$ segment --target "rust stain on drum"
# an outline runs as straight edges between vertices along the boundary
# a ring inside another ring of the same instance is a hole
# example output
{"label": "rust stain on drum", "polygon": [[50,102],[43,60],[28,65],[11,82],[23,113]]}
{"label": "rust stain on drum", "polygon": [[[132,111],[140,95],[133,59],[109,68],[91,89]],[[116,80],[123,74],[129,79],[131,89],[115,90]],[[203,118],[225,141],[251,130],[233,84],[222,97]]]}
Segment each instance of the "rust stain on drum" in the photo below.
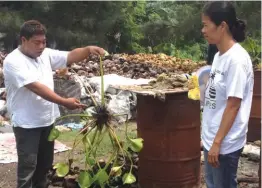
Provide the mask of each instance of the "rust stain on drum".
{"label": "rust stain on drum", "polygon": [[254,74],[254,82],[253,97],[251,111],[249,121],[247,137],[247,141],[254,142],[252,141],[260,140],[261,138],[261,71],[255,71]]}
{"label": "rust stain on drum", "polygon": [[163,102],[152,96],[137,95],[137,117],[138,133],[144,140],[144,147],[139,155],[139,182],[142,188],[198,188],[200,184],[200,155],[200,106],[199,101],[195,101],[188,99],[187,92],[179,93],[166,94],[166,100]]}

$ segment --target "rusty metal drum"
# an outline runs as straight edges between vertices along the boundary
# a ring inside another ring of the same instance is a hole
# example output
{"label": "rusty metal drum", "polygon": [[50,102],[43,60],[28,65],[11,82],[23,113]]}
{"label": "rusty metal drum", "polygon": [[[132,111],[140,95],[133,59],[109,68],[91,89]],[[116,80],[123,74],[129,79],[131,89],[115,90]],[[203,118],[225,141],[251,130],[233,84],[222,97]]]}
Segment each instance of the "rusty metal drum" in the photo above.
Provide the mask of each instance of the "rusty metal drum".
{"label": "rusty metal drum", "polygon": [[199,101],[189,100],[187,92],[182,92],[178,93],[167,93],[164,102],[152,96],[137,95],[137,117],[138,135],[144,139],[144,146],[139,155],[139,163],[138,173],[140,188],[198,188],[200,185],[200,168],[201,164],[200,159],[200,106]]}
{"label": "rusty metal drum", "polygon": [[249,121],[247,137],[247,141],[248,141],[252,142],[257,140],[261,140],[261,71],[255,71],[254,74],[254,82],[253,97],[251,111]]}

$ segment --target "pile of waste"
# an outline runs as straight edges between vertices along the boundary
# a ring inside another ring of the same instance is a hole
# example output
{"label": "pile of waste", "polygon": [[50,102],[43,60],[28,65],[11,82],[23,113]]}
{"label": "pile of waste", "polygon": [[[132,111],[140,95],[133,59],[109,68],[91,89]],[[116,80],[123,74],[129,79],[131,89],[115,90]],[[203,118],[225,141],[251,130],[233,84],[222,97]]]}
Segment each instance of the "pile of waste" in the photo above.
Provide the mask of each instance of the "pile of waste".
{"label": "pile of waste", "polygon": [[186,90],[188,89],[188,81],[190,77],[188,74],[184,74],[166,73],[162,73],[154,79],[151,79],[149,83],[148,81],[148,84],[142,85],[135,85],[125,86],[123,85],[119,87],[119,88],[127,90],[135,90],[140,91],[138,90],[149,91],[169,90],[173,90],[178,88]]}
{"label": "pile of waste", "polygon": [[[127,114],[129,119],[133,117],[136,104],[136,94],[130,91],[115,87],[115,86],[130,87],[139,87],[142,89],[164,89],[187,88],[187,76],[207,63],[203,62],[194,62],[188,59],[182,59],[165,55],[166,54],[137,54],[133,55],[121,54],[112,54],[114,55],[109,55],[102,59],[103,63],[105,90],[105,96],[108,102],[108,107],[115,113]],[[94,105],[91,99],[91,96],[99,101],[101,96],[100,58],[91,55],[89,58],[81,62],[74,64],[69,68],[58,70],[57,69],[54,75],[55,85],[55,92],[64,97],[74,97],[80,99],[82,103],[87,105],[87,111],[92,111]],[[81,110],[69,110],[61,106],[60,107],[61,115],[76,113],[81,113]],[[3,53],[0,58],[0,84],[3,83],[2,64],[5,56]],[[1,98],[3,108],[1,114],[2,117],[8,116],[6,109],[6,103],[5,98]],[[67,122],[74,122],[77,121],[73,118]],[[119,117],[119,121],[124,121],[124,118]],[[1,95],[5,95],[3,91]],[[4,92],[4,86],[2,85],[3,90]]]}
{"label": "pile of waste", "polygon": [[[154,78],[158,77],[161,73],[177,73],[175,74],[191,73],[195,71],[202,66],[206,65],[206,61],[199,62],[195,62],[191,60],[187,59],[182,59],[170,56],[163,54],[137,54],[133,55],[121,54],[113,54],[115,55],[110,55],[106,57],[103,61],[104,74],[115,74],[129,78]],[[98,71],[100,70],[99,59],[96,57],[90,57],[89,60],[85,60],[79,63],[75,64],[71,67],[78,75],[83,75],[87,77],[99,76],[100,72]]]}

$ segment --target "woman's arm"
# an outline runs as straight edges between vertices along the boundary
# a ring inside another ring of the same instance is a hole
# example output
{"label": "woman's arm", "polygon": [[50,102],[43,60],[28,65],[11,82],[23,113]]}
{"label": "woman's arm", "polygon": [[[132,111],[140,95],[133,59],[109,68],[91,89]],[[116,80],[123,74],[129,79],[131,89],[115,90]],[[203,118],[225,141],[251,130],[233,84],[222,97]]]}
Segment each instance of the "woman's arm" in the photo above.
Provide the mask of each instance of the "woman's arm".
{"label": "woman's arm", "polygon": [[226,107],[223,114],[221,123],[218,131],[214,140],[214,144],[215,143],[220,145],[225,137],[228,133],[231,128],[238,113],[239,109],[240,108],[242,99],[234,97],[229,97],[227,103]]}
{"label": "woman's arm", "polygon": [[238,113],[239,109],[241,105],[241,101],[242,99],[234,97],[229,97],[227,101],[227,104],[223,114],[221,123],[215,138],[212,146],[208,154],[208,162],[209,162],[211,166],[215,167],[215,168],[219,166],[219,156],[221,144],[223,140],[230,130],[233,124]]}
{"label": "woman's arm", "polygon": [[215,137],[211,148],[208,154],[208,162],[214,167],[218,167],[218,160],[220,152],[221,143],[228,133],[232,126],[238,113],[242,100],[247,93],[246,89],[248,82],[248,77],[251,71],[247,68],[253,69],[249,65],[248,58],[244,58],[241,56],[233,56],[231,61],[228,67],[225,80],[226,84],[226,90],[225,97],[227,98],[226,107],[224,111],[218,131]]}

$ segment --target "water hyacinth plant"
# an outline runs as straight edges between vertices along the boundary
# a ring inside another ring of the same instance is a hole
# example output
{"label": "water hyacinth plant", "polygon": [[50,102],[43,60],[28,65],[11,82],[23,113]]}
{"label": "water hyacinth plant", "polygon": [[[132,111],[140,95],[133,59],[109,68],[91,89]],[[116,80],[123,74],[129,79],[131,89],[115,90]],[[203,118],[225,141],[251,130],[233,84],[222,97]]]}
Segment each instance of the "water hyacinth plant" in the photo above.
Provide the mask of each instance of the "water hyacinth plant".
{"label": "water hyacinth plant", "polygon": [[[133,167],[132,152],[140,152],[143,147],[143,138],[130,138],[127,133],[128,119],[126,117],[125,127],[126,125],[125,134],[125,140],[121,140],[116,133],[115,128],[111,125],[116,119],[117,116],[127,116],[127,114],[115,114],[111,113],[107,106],[105,99],[103,69],[103,62],[100,56],[101,91],[101,101],[97,101],[93,98],[89,89],[85,87],[86,91],[90,94],[92,100],[95,106],[94,111],[90,113],[85,112],[81,114],[71,114],[63,116],[57,119],[49,136],[49,141],[53,141],[59,137],[60,133],[55,127],[56,123],[60,120],[69,117],[76,116],[80,117],[85,124],[76,137],[72,149],[68,152],[68,157],[65,162],[55,164],[53,168],[56,169],[56,175],[59,177],[65,177],[69,174],[72,167],[72,163],[74,162],[74,150],[81,142],[84,146],[85,164],[85,168],[80,170],[76,180],[80,188],[97,187],[108,187],[111,180],[117,177],[121,179],[123,184],[131,184],[137,181],[135,176],[132,172]],[[107,154],[110,155],[103,166],[99,161],[97,155],[97,151],[101,145],[102,140],[107,134],[111,141],[111,152]],[[128,164],[128,171],[123,167]],[[123,143],[127,142],[129,147]]]}

